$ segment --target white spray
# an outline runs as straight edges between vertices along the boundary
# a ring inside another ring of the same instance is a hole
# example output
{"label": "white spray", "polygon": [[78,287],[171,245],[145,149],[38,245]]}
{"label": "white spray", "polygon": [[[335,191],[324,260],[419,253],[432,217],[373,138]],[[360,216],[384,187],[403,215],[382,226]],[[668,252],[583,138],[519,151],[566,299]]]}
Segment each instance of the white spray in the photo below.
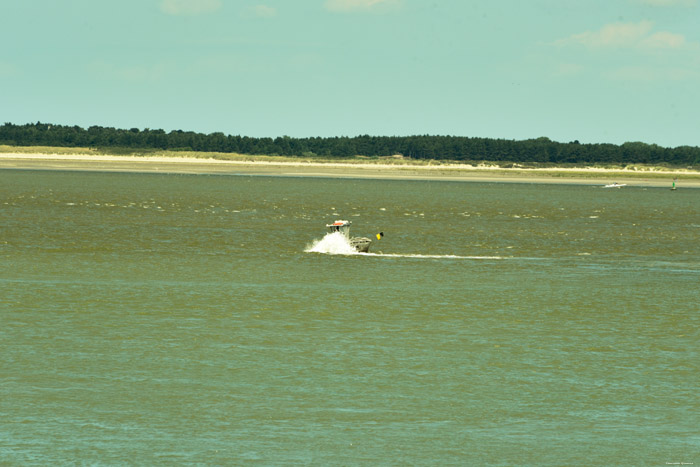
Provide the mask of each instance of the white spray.
{"label": "white spray", "polygon": [[325,235],[322,239],[314,242],[311,246],[307,247],[306,252],[310,252],[331,254],[350,255],[358,254],[355,248],[351,246],[347,237],[339,232],[334,232]]}

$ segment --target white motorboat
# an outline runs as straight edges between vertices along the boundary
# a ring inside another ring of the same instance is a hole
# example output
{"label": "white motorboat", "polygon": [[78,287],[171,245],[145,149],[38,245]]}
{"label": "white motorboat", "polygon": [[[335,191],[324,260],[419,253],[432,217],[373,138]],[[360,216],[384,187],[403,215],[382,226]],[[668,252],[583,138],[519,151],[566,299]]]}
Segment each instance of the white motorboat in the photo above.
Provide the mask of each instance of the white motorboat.
{"label": "white motorboat", "polygon": [[[336,220],[334,223],[325,225],[331,233],[338,232],[347,238],[349,243],[356,251],[366,253],[367,253],[372,242],[371,238],[364,237],[350,237],[350,229],[351,221],[343,220]],[[377,234],[377,238],[381,238],[384,234],[382,233]]]}

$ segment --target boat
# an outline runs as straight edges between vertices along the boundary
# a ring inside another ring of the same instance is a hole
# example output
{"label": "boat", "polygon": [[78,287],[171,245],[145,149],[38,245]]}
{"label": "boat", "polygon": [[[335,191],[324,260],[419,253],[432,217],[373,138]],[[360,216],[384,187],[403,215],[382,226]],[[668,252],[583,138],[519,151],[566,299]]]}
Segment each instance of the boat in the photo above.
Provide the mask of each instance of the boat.
{"label": "boat", "polygon": [[[349,243],[356,251],[364,253],[368,252],[372,241],[370,238],[364,237],[350,237],[350,229],[351,221],[343,220],[336,220],[334,223],[325,225],[332,234],[338,232],[347,238]],[[381,238],[384,234],[383,233],[377,234],[377,238]]]}
{"label": "boat", "polygon": [[672,185],[671,190],[675,190],[677,189],[676,184],[676,179],[674,178]]}
{"label": "boat", "polygon": [[626,184],[612,183],[604,186],[604,188],[620,188],[628,185]]}

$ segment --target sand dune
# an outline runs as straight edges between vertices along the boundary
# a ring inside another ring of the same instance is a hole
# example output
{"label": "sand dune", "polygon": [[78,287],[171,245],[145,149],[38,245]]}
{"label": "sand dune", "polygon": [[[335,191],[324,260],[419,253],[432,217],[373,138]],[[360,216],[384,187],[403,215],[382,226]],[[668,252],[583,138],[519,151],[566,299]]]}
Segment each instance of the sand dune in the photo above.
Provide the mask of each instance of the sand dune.
{"label": "sand dune", "polygon": [[333,162],[244,160],[227,160],[163,156],[117,156],[111,155],[0,153],[0,169],[71,170],[178,173],[205,173],[292,176],[304,176],[356,178],[404,179],[538,183],[557,183],[601,185],[612,182],[625,183],[629,186],[670,186],[674,178],[678,187],[700,187],[700,172],[661,170],[645,171],[625,169],[613,170],[598,168],[500,168],[486,165],[476,166],[465,164],[416,165],[407,163]]}

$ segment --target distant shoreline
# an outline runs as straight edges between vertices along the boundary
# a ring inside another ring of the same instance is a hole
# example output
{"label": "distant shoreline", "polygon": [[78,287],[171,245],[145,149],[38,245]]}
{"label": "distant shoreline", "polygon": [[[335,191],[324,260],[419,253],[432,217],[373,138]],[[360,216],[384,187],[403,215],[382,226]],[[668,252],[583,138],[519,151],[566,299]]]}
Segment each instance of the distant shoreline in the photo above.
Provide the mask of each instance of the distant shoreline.
{"label": "distant shoreline", "polygon": [[678,188],[700,188],[700,172],[684,170],[648,170],[610,169],[593,167],[575,168],[500,168],[495,166],[437,163],[433,165],[419,164],[398,160],[374,161],[355,160],[340,162],[297,160],[279,160],[264,157],[242,156],[237,160],[227,160],[208,158],[149,155],[145,156],[90,154],[60,154],[17,152],[0,152],[0,169],[59,170],[198,174],[230,174],[284,176],[348,178],[469,181],[494,182],[604,185],[608,183],[623,183],[631,186],[670,187],[675,177]]}

